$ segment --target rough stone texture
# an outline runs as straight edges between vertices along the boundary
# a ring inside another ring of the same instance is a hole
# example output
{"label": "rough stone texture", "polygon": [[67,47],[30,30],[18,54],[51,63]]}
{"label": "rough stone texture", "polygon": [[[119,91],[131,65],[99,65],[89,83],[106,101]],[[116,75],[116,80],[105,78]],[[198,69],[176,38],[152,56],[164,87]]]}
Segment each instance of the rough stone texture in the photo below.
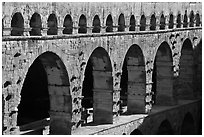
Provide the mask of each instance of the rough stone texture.
{"label": "rough stone texture", "polygon": [[[141,49],[144,57],[146,74],[146,83],[145,107],[144,111],[149,112],[152,106],[151,99],[152,73],[154,61],[157,51],[162,42],[166,41],[172,52],[173,61],[174,81],[171,83],[177,83],[179,73],[179,61],[181,54],[182,43],[188,38],[193,45],[193,50],[197,48],[202,36],[202,28],[180,29],[172,31],[168,30],[142,33],[138,32],[129,33],[126,26],[125,32],[119,33],[115,32],[108,35],[103,27],[100,34],[96,35],[91,35],[91,28],[88,28],[88,34],[80,35],[76,34],[78,29],[73,30],[73,37],[69,36],[61,35],[64,19],[67,14],[71,15],[74,27],[78,27],[79,18],[82,13],[87,17],[87,27],[92,26],[94,15],[98,14],[101,22],[101,26],[105,26],[107,16],[111,13],[113,20],[113,25],[116,26],[118,22],[118,18],[121,12],[125,15],[125,24],[128,25],[131,14],[135,14],[136,24],[139,24],[141,15],[144,14],[146,18],[146,23],[149,24],[151,15],[155,12],[157,21],[159,21],[161,10],[167,18],[167,22],[171,12],[175,17],[179,11],[183,17],[186,9],[188,14],[192,10],[199,13],[202,21],[201,8],[201,3],[53,3],[8,3],[2,2],[2,9],[3,33],[2,50],[2,81],[3,87],[2,91],[3,119],[3,134],[19,134],[19,128],[17,125],[18,106],[21,99],[21,90],[27,73],[29,68],[36,58],[45,53],[50,52],[55,54],[59,58],[55,63],[54,68],[48,68],[51,66],[44,61],[47,73],[48,75],[52,71],[56,72],[49,76],[49,87],[56,83],[53,79],[68,80],[69,84],[64,87],[61,82],[55,85],[49,93],[51,97],[57,91],[63,91],[63,87],[66,91],[70,89],[70,94],[63,93],[55,98],[59,104],[55,104],[52,106],[59,106],[64,117],[68,117],[66,122],[62,124],[64,128],[68,127],[74,130],[78,127],[81,116],[81,105],[82,85],[87,62],[93,51],[98,47],[104,48],[110,58],[113,82],[112,83],[112,104],[113,119],[118,115],[120,94],[120,79],[122,71],[122,67],[124,59],[128,50],[132,45],[137,44]],[[24,28],[25,26],[24,36],[16,37],[10,37],[11,19],[16,12],[20,12],[24,19]],[[41,31],[43,36],[31,37],[29,33],[26,29],[30,27],[29,25],[32,15],[36,12],[40,14],[42,23],[43,30]],[[58,25],[58,36],[47,36],[47,22],[48,18],[51,13],[56,14]],[[198,82],[194,88],[200,90],[196,92],[197,97],[201,97],[201,67],[201,52],[199,58],[195,61],[197,66],[196,77]],[[67,79],[63,78],[56,68],[63,64],[67,72]],[[56,117],[50,121],[52,122],[62,123],[58,120],[62,113],[54,113],[50,117]],[[62,107],[67,104],[71,104],[70,109]],[[51,132],[58,133],[62,131],[54,132],[55,128],[51,128]],[[174,84],[173,93],[178,85]],[[68,130],[65,134],[69,134],[72,130]],[[66,98],[71,98],[67,103]],[[63,96],[65,102],[61,102]],[[118,31],[115,27],[113,31]],[[56,87],[60,84],[62,87]],[[69,113],[64,114],[64,111]],[[59,110],[54,110],[55,112]]]}

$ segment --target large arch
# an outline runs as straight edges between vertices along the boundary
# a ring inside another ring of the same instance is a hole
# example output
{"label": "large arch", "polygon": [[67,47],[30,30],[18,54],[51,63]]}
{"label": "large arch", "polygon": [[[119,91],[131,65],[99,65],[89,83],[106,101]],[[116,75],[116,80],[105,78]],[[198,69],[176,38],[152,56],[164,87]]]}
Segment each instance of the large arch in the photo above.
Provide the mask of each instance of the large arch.
{"label": "large arch", "polygon": [[179,77],[179,88],[177,88],[177,95],[179,99],[192,99],[194,96],[194,87],[193,82],[194,78],[194,66],[193,49],[192,44],[190,40],[191,39],[186,39],[183,44],[182,46],[181,55],[179,63],[180,64]]}
{"label": "large arch", "polygon": [[19,12],[18,12],[14,14],[11,21],[11,28],[12,28],[11,32],[11,36],[22,36],[24,31],[24,20],[22,14]]}
{"label": "large arch", "polygon": [[42,26],[41,18],[40,14],[39,14],[35,12],[32,16],[30,22],[30,27],[32,28],[30,32],[30,35],[33,36],[41,36],[41,32]]}
{"label": "large arch", "polygon": [[[72,102],[70,92],[70,87],[68,75],[66,68],[59,56],[52,52],[45,52],[35,59],[35,60],[28,70],[21,92],[21,101],[18,107],[18,112],[17,123],[20,127],[20,130],[27,130],[25,124],[32,125],[33,121],[36,125],[36,120],[38,124],[40,122],[43,129],[43,119],[51,117],[50,118],[49,126],[50,130],[50,134],[71,134],[71,124]],[[31,127],[35,129],[37,127]]]}
{"label": "large arch", "polygon": [[53,13],[49,15],[48,20],[48,28],[47,35],[57,35],[58,33],[58,29],[57,18],[55,14]]}
{"label": "large arch", "polygon": [[175,100],[173,89],[173,62],[172,53],[170,48],[167,42],[163,42],[159,47],[156,54],[154,62],[154,66],[152,80],[153,81],[152,90],[154,94],[153,93],[153,98],[154,104],[163,105],[172,105],[176,103]]}
{"label": "large arch", "polygon": [[120,86],[121,88],[120,99],[122,103],[121,106],[121,112],[124,113],[126,112],[126,108],[128,113],[145,113],[145,103],[146,83],[146,78],[145,65],[143,53],[141,49],[138,45],[132,45],[126,54],[123,65],[122,69],[122,73]]}
{"label": "large arch", "polygon": [[87,119],[86,114],[87,116],[87,112],[83,113],[82,114],[82,121],[93,122],[93,124],[96,124],[113,123],[113,112],[112,114],[113,106],[113,101],[112,103],[113,97],[113,93],[112,95],[113,89],[112,66],[111,63],[109,56],[105,49],[101,47],[99,47],[94,50],[89,58],[86,68],[85,73],[85,77],[83,83],[82,94],[84,97],[82,101],[82,103],[83,111],[87,111],[91,109],[92,107],[93,111],[93,119]]}
{"label": "large arch", "polygon": [[173,131],[172,127],[168,120],[164,120],[160,125],[158,131],[157,130],[157,135],[173,135],[174,134]]}
{"label": "large arch", "polygon": [[182,123],[181,128],[181,135],[195,135],[196,134],[196,130],[194,120],[192,115],[190,115],[192,114],[188,112],[185,116]]}

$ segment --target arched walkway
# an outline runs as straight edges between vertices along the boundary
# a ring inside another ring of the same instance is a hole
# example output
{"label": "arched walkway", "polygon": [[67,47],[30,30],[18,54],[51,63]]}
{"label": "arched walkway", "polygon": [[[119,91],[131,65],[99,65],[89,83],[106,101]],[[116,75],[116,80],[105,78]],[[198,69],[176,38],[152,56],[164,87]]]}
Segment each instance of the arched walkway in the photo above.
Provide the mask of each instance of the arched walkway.
{"label": "arched walkway", "polygon": [[123,65],[122,72],[121,81],[120,88],[121,86],[120,100],[122,101],[121,108],[122,109],[121,112],[124,113],[127,106],[127,108],[128,113],[144,113],[145,111],[145,103],[146,83],[146,77],[145,68],[144,57],[141,48],[137,45],[132,45],[126,54]]}
{"label": "arched walkway", "polygon": [[194,63],[193,52],[193,48],[190,40],[188,39],[186,39],[183,44],[181,52],[180,62],[179,79],[179,88],[177,90],[178,98],[181,99],[193,99],[194,95],[194,89],[193,85],[194,75]]}
{"label": "arched walkway", "polygon": [[[32,122],[41,120],[45,118],[50,118],[50,134],[71,134],[71,121],[72,103],[69,86],[70,87],[68,75],[66,68],[61,59],[55,53],[49,52],[45,52],[38,57],[33,63],[30,67],[27,73],[21,92],[21,101],[18,107],[17,125],[21,126]],[[43,128],[43,121],[41,125]]]}
{"label": "arched walkway", "polygon": [[85,76],[83,84],[82,94],[84,97],[82,101],[83,112],[84,111],[89,111],[92,107],[93,109],[93,119],[87,119],[86,114],[87,112],[83,113],[82,111],[82,121],[90,120],[88,121],[92,122],[93,120],[93,124],[97,124],[112,123],[113,121],[113,116],[112,112],[113,108],[113,101],[112,103],[113,97],[112,93],[113,91],[113,86],[112,69],[111,62],[108,54],[105,49],[99,47],[94,50],[89,59],[86,68],[85,72]]}
{"label": "arched walkway", "polygon": [[173,135],[174,133],[173,134],[173,130],[171,126],[171,125],[168,120],[164,120],[160,125],[158,131],[157,130],[157,135]]}
{"label": "arched walkway", "polygon": [[187,113],[184,118],[183,121],[181,128],[181,135],[195,135],[196,134],[195,125],[192,115],[189,113]]}
{"label": "arched walkway", "polygon": [[157,51],[157,53],[154,62],[154,66],[152,80],[153,81],[152,90],[154,93],[153,98],[154,104],[161,105],[172,105],[176,103],[175,100],[173,90],[173,64],[172,53],[168,43],[164,42],[159,46],[159,48]]}

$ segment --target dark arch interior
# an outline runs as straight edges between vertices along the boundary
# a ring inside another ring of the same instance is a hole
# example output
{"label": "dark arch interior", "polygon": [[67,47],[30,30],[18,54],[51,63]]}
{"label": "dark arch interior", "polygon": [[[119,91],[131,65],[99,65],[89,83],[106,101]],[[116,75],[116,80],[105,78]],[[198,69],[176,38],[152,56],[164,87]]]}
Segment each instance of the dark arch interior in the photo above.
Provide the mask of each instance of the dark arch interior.
{"label": "dark arch interior", "polygon": [[200,16],[198,12],[195,17],[196,25],[196,26],[200,26]]}
{"label": "dark arch interior", "polygon": [[[144,106],[143,105],[144,97],[139,95],[144,93],[143,89],[144,91],[145,81],[146,79],[145,74],[144,59],[142,51],[139,46],[135,45],[132,45],[127,52],[123,63],[121,80],[120,85],[121,90],[120,95],[120,103],[121,101],[120,109],[120,113],[122,114],[133,113],[137,113],[139,108],[140,109],[142,109],[139,111],[142,111]],[[139,87],[136,89],[132,87],[134,87]]]}
{"label": "dark arch interior", "polygon": [[168,120],[164,120],[160,125],[158,130],[157,135],[173,135],[174,133],[173,134],[173,130],[171,126],[171,125]]}
{"label": "dark arch interior", "polygon": [[190,22],[189,26],[192,27],[194,27],[194,13],[195,12],[191,11],[190,16]]}
{"label": "dark arch interior", "polygon": [[177,91],[178,97],[181,99],[192,99],[194,95],[193,90],[194,92],[193,76],[194,78],[194,65],[193,48],[191,42],[189,39],[186,39],[183,44],[181,52],[180,62],[179,63],[180,67],[179,74],[179,85],[180,85]]}
{"label": "dark arch interior", "polygon": [[141,16],[140,25],[140,31],[145,31],[146,25],[146,19],[144,15]]}
{"label": "dark arch interior", "polygon": [[112,16],[109,14],[106,20],[106,32],[113,32],[113,23]]}
{"label": "dark arch interior", "polygon": [[51,14],[48,19],[48,28],[47,35],[57,35],[58,31],[57,27],[58,23],[57,25],[57,19],[55,14]]}
{"label": "dark arch interior", "polygon": [[14,14],[11,21],[11,28],[12,26],[11,36],[22,36],[23,34],[24,24],[24,20],[22,14],[19,12],[18,12]]}
{"label": "dark arch interior", "polygon": [[40,15],[38,13],[34,13],[31,18],[30,23],[30,27],[33,29],[30,31],[30,35],[33,36],[40,36],[41,34],[42,24]]}
{"label": "dark arch interior", "polygon": [[179,28],[181,28],[181,14],[178,14],[177,17],[177,23],[176,27]]}
{"label": "dark arch interior", "polygon": [[92,31],[92,33],[100,33],[100,20],[98,15],[95,15],[94,19],[93,20],[93,27],[94,27]]}
{"label": "dark arch interior", "polygon": [[129,32],[130,31],[135,31],[135,19],[134,15],[131,15],[130,22]]}
{"label": "dark arch interior", "polygon": [[[112,68],[111,64],[110,59],[107,52],[103,48],[99,47],[94,50],[89,59],[85,70],[85,75],[83,83],[82,92],[83,99],[82,100],[82,114],[81,116],[82,126],[93,124],[110,123],[112,123],[112,94],[109,93],[112,89]],[[101,107],[106,108],[105,110],[101,109]],[[101,100],[101,97],[103,97],[103,100]]]}
{"label": "dark arch interior", "polygon": [[163,14],[161,15],[160,24],[160,28],[161,30],[165,29],[165,18]]}
{"label": "dark arch interior", "polygon": [[81,15],[79,21],[79,26],[78,33],[87,33],[87,21],[85,15]]}
{"label": "dark arch interior", "polygon": [[170,14],[169,25],[169,29],[172,29],[174,25],[174,23],[173,14]]}
{"label": "dark arch interior", "polygon": [[184,118],[181,128],[181,135],[195,135],[196,134],[195,131],[195,125],[192,115],[189,113],[187,113]]}
{"label": "dark arch interior", "polygon": [[152,90],[153,94],[152,96],[153,104],[167,105],[173,103],[172,97],[173,91],[173,71],[172,64],[173,62],[171,50],[166,42],[163,42],[160,46],[155,57],[154,64],[154,66],[152,76],[152,83],[153,81]]}
{"label": "dark arch interior", "polygon": [[131,135],[143,135],[142,132],[138,129],[136,129],[129,134]]}
{"label": "dark arch interior", "polygon": [[188,23],[187,10],[186,10],[184,15],[183,26],[185,29],[187,27]]}
{"label": "dark arch interior", "polygon": [[18,107],[18,111],[17,124],[19,126],[32,122],[43,119],[49,117],[49,113],[48,112],[50,108],[49,96],[48,91],[48,86],[47,75],[45,71],[44,67],[41,62],[39,58],[37,58],[33,63],[29,69],[24,82],[21,93],[21,101]]}
{"label": "dark arch interior", "polygon": [[63,34],[72,34],[73,30],[73,24],[72,19],[70,15],[66,15],[66,18],[65,16],[63,27],[65,27],[63,31]]}
{"label": "dark arch interior", "polygon": [[118,31],[121,32],[125,30],[125,23],[124,14],[120,14],[118,21]]}
{"label": "dark arch interior", "polygon": [[155,30],[156,28],[156,18],[154,14],[151,16],[150,23],[150,30]]}

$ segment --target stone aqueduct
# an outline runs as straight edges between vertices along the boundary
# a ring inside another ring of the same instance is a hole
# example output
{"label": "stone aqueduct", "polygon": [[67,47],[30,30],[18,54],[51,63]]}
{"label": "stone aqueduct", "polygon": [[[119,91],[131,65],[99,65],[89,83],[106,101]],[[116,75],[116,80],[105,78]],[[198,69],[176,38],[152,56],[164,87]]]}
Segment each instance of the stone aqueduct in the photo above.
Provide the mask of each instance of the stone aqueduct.
{"label": "stone aqueduct", "polygon": [[[83,108],[93,107],[93,123],[98,124],[113,124],[122,114],[121,107],[127,106],[127,115],[136,114],[151,114],[151,111],[158,106],[177,106],[180,100],[193,100],[196,102],[185,105],[182,109],[177,108],[177,111],[164,115],[167,111],[157,115],[152,116],[155,126],[146,120],[149,126],[142,129],[143,134],[155,134],[157,129],[170,125],[175,134],[180,133],[179,123],[181,124],[185,115],[193,117],[196,127],[199,125],[198,120],[201,116],[200,102],[202,89],[202,52],[202,29],[201,25],[202,15],[202,7],[201,3],[54,3],[2,3],[2,31],[3,35],[2,42],[2,93],[2,116],[3,122],[2,126],[3,134],[20,134],[20,130],[22,125],[45,118],[50,117],[50,134],[71,134],[80,129],[82,125],[82,116]],[[114,132],[112,127],[109,132],[106,130],[97,134],[129,134],[136,128],[135,124],[130,122],[128,126],[118,126]],[[172,116],[180,116],[175,119],[178,123],[171,122]],[[88,102],[83,98],[89,98]],[[152,132],[148,131],[148,127]]]}

